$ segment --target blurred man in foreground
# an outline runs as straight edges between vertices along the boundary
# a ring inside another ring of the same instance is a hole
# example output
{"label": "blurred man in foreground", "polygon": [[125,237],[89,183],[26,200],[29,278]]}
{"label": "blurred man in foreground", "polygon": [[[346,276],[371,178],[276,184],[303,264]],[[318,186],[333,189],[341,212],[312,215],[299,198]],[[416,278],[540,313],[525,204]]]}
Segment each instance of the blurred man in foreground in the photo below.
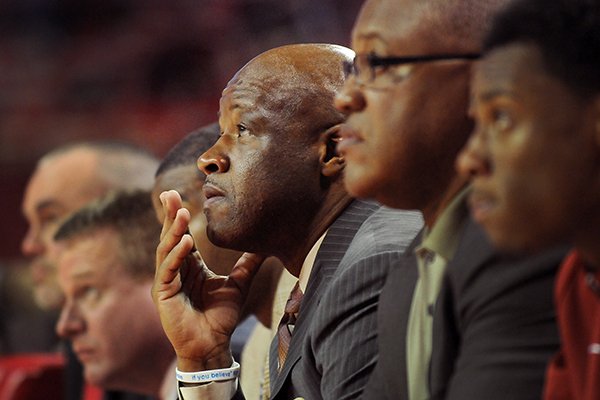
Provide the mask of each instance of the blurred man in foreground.
{"label": "blurred man in foreground", "polygon": [[456,173],[454,166],[456,156],[470,135],[473,124],[467,115],[470,72],[474,60],[478,58],[484,34],[488,31],[491,18],[507,0],[366,0],[354,28],[351,42],[357,56],[348,68],[350,76],[336,100],[336,107],[348,115],[346,126],[341,131],[338,150],[347,161],[345,181],[348,192],[356,196],[374,198],[389,206],[422,210],[427,227],[409,248],[402,263],[389,274],[379,300],[379,360],[363,396],[369,399],[524,399],[540,398],[545,366],[558,344],[551,294],[553,278],[562,254],[560,250],[525,258],[505,257],[494,250],[481,229],[469,219],[465,198],[469,190],[467,180]]}
{"label": "blurred man in foreground", "polygon": [[473,217],[484,226],[496,246],[508,251],[532,251],[564,241],[572,243],[573,249],[563,263],[556,281],[555,297],[562,341],[561,349],[549,366],[545,390],[545,399],[573,399],[590,400],[600,398],[600,79],[600,5],[597,1],[577,0],[559,0],[548,3],[540,0],[519,0],[498,17],[484,44],[485,57],[474,74],[471,112],[477,120],[477,128],[457,163],[461,171],[474,177],[470,204]]}

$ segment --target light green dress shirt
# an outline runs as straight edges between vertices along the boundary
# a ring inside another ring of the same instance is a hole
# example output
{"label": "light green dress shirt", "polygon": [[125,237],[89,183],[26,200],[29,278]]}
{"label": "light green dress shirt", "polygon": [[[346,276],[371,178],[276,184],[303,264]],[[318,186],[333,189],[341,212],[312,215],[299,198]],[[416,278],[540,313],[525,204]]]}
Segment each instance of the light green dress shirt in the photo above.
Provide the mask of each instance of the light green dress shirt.
{"label": "light green dress shirt", "polygon": [[462,224],[468,211],[466,207],[466,198],[470,188],[465,188],[452,201],[439,217],[431,229],[425,229],[422,242],[415,250],[419,273],[419,278],[415,287],[409,317],[406,343],[408,391],[410,400],[425,400],[429,398],[428,380],[429,374],[429,365],[432,349],[433,317],[433,311],[440,289],[447,263],[451,260],[458,246]]}

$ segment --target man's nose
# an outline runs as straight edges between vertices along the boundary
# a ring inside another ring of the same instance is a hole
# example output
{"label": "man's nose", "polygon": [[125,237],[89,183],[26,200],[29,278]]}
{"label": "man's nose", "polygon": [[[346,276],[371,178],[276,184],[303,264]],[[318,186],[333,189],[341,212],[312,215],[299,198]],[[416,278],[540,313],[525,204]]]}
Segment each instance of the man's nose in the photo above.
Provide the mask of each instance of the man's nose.
{"label": "man's nose", "polygon": [[83,320],[75,306],[71,304],[65,303],[62,308],[59,318],[56,324],[56,332],[60,337],[65,338],[71,338],[75,335],[80,332],[84,329],[85,324]]}
{"label": "man's nose", "polygon": [[491,170],[491,166],[488,154],[489,150],[488,149],[487,137],[480,129],[476,129],[466,144],[457,157],[456,162],[456,168],[459,173],[465,177],[470,178],[477,176],[485,176],[490,174]]}
{"label": "man's nose", "polygon": [[366,100],[359,86],[354,83],[354,78],[350,77],[346,82],[343,88],[339,91],[334,100],[334,104],[337,110],[347,115],[356,112],[362,111],[366,106]]}
{"label": "man's nose", "polygon": [[215,144],[198,158],[197,163],[198,168],[207,175],[218,172],[221,173],[226,172],[229,168],[230,164],[228,156],[224,155],[223,149],[226,139],[222,136]]}
{"label": "man's nose", "polygon": [[40,230],[30,227],[22,241],[21,245],[21,249],[22,253],[26,256],[36,256],[44,253],[45,249],[44,243],[41,239]]}

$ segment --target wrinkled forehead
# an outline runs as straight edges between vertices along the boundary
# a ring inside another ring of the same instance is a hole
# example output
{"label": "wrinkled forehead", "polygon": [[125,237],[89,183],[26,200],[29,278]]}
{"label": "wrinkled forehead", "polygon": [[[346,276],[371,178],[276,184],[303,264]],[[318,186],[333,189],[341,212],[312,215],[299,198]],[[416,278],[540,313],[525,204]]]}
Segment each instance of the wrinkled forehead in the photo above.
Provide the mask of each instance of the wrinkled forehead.
{"label": "wrinkled forehead", "polygon": [[279,92],[288,93],[293,91],[299,96],[307,89],[320,90],[324,92],[335,92],[343,84],[344,76],[343,61],[352,59],[353,55],[352,51],[335,45],[292,45],[270,50],[256,57],[243,67],[228,84],[228,88],[234,87],[239,91],[244,90],[256,94],[267,93],[271,94]]}
{"label": "wrinkled forehead", "polygon": [[[272,64],[256,62],[245,67],[231,80],[223,92],[220,103],[220,113],[227,112],[242,112],[248,115],[261,116],[268,118],[276,118],[280,120],[293,117],[307,100],[317,97],[331,97],[331,101],[338,86],[323,80],[313,79],[292,66],[283,64]],[[341,61],[339,67],[341,71]]]}
{"label": "wrinkled forehead", "polygon": [[297,96],[303,95],[301,91],[315,82],[312,82],[292,65],[286,64],[282,61],[278,62],[264,62],[272,60],[260,60],[258,59],[248,64],[235,75],[224,90],[222,94],[241,104],[246,104],[255,103],[260,99],[258,106],[268,106],[262,103],[271,100],[288,96],[295,92]]}

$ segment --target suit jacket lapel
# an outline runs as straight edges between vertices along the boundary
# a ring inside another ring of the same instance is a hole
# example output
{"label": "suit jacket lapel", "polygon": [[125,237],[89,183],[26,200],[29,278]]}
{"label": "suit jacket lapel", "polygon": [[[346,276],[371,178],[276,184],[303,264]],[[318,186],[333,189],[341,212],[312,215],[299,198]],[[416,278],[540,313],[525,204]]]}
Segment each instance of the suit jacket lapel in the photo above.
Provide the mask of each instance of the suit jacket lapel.
{"label": "suit jacket lapel", "polygon": [[273,341],[270,351],[270,375],[277,378],[271,381],[271,398],[275,398],[296,364],[301,358],[303,344],[306,333],[310,325],[311,316],[313,316],[322,296],[356,233],[363,222],[370,215],[380,206],[375,203],[358,200],[354,200],[342,213],[329,228],[317,254],[313,268],[303,298],[286,360],[280,373],[277,372],[277,336]]}

